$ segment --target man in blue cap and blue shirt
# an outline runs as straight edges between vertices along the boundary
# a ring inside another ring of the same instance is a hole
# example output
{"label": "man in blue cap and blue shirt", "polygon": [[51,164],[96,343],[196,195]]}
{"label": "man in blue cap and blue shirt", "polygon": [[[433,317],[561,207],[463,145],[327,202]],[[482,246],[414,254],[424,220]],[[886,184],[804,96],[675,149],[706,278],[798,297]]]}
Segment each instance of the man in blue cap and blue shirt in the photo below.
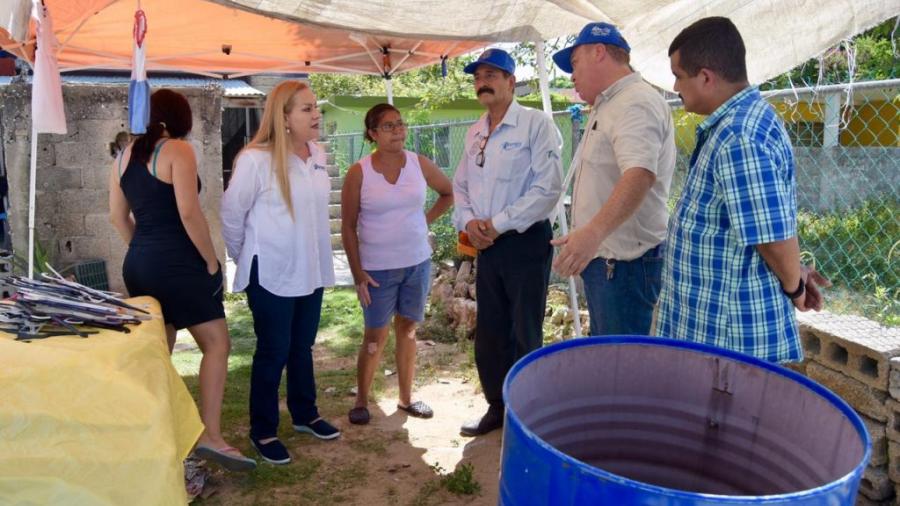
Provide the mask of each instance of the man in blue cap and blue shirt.
{"label": "man in blue cap and blue shirt", "polygon": [[575,175],[572,207],[573,231],[552,243],[562,247],[554,263],[554,270],[565,277],[581,274],[590,316],[590,335],[623,334],[646,335],[650,332],[654,308],[660,292],[664,243],[668,218],[667,201],[676,158],[672,114],[661,94],[648,84],[630,67],[630,47],[616,27],[599,21],[585,26],[573,45],[556,53],[553,58],[560,69],[571,74],[576,91],[592,108],[572,164]]}
{"label": "man in blue cap and blue shirt", "polygon": [[464,72],[474,75],[474,87],[479,101],[488,111],[467,132],[464,152],[454,176],[454,223],[458,230],[467,232],[471,243],[479,250],[476,274],[477,323],[475,334],[475,357],[480,379],[489,408],[484,417],[464,424],[460,432],[467,436],[481,435],[502,427],[504,412],[502,386],[505,376],[516,360],[543,344],[542,328],[552,255],[550,216],[561,193],[561,135],[550,117],[543,112],[521,106],[514,100],[515,64],[509,54],[499,49],[488,49],[474,62],[466,66]]}

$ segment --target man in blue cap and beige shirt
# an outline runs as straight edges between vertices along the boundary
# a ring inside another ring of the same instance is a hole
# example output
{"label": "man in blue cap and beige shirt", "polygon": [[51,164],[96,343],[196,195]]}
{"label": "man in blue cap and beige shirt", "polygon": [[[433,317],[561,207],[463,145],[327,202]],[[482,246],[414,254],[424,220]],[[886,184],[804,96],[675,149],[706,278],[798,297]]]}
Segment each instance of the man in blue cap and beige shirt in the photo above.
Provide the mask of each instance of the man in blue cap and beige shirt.
{"label": "man in blue cap and beige shirt", "polygon": [[515,64],[509,54],[499,49],[488,49],[474,62],[465,67],[464,72],[474,75],[474,86],[479,101],[488,111],[467,132],[464,152],[454,177],[454,223],[459,230],[467,233],[472,244],[479,250],[476,274],[477,322],[475,337],[475,357],[480,379],[489,408],[484,417],[464,424],[461,430],[462,435],[473,436],[485,434],[502,426],[504,413],[502,386],[505,376],[516,360],[542,345],[542,328],[552,254],[550,216],[561,193],[561,135],[550,117],[542,112],[519,105],[514,98]]}
{"label": "man in blue cap and beige shirt", "polygon": [[576,90],[592,107],[571,169],[576,171],[573,195],[573,231],[552,243],[562,247],[553,267],[563,277],[582,274],[590,316],[590,335],[627,334],[647,335],[650,330],[654,307],[659,296],[664,242],[668,218],[667,201],[676,158],[672,114],[663,97],[630,67],[630,47],[615,26],[605,23],[591,23],[584,27],[573,45],[556,53],[553,58],[560,69],[571,74]]}

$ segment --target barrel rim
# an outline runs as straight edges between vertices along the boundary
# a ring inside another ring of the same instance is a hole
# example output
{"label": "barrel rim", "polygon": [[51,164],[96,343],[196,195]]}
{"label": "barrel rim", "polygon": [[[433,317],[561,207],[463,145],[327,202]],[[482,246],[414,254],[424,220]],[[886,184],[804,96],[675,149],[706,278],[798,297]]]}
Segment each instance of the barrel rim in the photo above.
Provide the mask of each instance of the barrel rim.
{"label": "barrel rim", "polygon": [[[828,389],[807,377],[777,364],[771,363],[746,354],[705,344],[662,337],[618,335],[576,338],[542,347],[527,354],[514,364],[505,378],[502,392],[506,410],[507,424],[511,417],[520,429],[542,449],[555,455],[566,463],[576,466],[583,471],[613,482],[624,483],[635,488],[676,498],[691,499],[701,496],[723,502],[746,503],[747,498],[765,501],[780,501],[797,498],[807,498],[814,494],[826,492],[840,487],[857,475],[861,478],[865,467],[871,456],[871,440],[861,418],[844,400]],[[637,345],[654,345],[685,349],[719,356],[758,367],[796,381],[827,400],[849,419],[864,443],[864,455],[860,462],[847,474],[827,484],[814,488],[789,493],[758,496],[743,496],[695,493],[654,485],[624,477],[587,464],[560,451],[540,438],[524,425],[508,402],[510,385],[517,375],[531,363],[545,356],[578,347],[614,344]]]}

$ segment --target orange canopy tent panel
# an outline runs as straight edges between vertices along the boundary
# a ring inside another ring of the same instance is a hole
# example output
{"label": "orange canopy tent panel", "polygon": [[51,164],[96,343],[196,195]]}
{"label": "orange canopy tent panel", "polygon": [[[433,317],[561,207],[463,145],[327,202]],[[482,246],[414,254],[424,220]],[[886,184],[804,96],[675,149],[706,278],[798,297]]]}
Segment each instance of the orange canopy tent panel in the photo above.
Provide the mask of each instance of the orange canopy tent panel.
{"label": "orange canopy tent panel", "polygon": [[[444,57],[454,57],[487,45],[484,41],[408,38],[387,36],[327,27],[295,20],[287,20],[202,0],[142,0],[141,7],[148,19],[146,68],[151,71],[182,71],[215,77],[232,77],[269,72],[327,72],[391,75],[438,62]],[[131,69],[133,19],[138,2],[122,0],[45,0],[60,44],[58,58],[61,72],[89,69]],[[33,61],[34,26],[31,26],[29,40],[21,43],[12,40],[6,31],[0,29],[0,47]]]}

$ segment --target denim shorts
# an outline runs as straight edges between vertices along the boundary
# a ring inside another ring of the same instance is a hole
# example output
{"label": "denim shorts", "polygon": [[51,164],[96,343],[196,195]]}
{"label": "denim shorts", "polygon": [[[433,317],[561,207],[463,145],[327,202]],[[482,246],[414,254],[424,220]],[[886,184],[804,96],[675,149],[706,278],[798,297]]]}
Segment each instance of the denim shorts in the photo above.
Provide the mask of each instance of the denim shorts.
{"label": "denim shorts", "polygon": [[431,261],[429,259],[417,265],[403,268],[383,270],[367,270],[368,275],[380,285],[376,287],[370,285],[368,289],[372,303],[362,309],[366,328],[380,328],[389,324],[393,315],[397,314],[415,322],[420,322],[424,320],[425,307],[431,283]]}

